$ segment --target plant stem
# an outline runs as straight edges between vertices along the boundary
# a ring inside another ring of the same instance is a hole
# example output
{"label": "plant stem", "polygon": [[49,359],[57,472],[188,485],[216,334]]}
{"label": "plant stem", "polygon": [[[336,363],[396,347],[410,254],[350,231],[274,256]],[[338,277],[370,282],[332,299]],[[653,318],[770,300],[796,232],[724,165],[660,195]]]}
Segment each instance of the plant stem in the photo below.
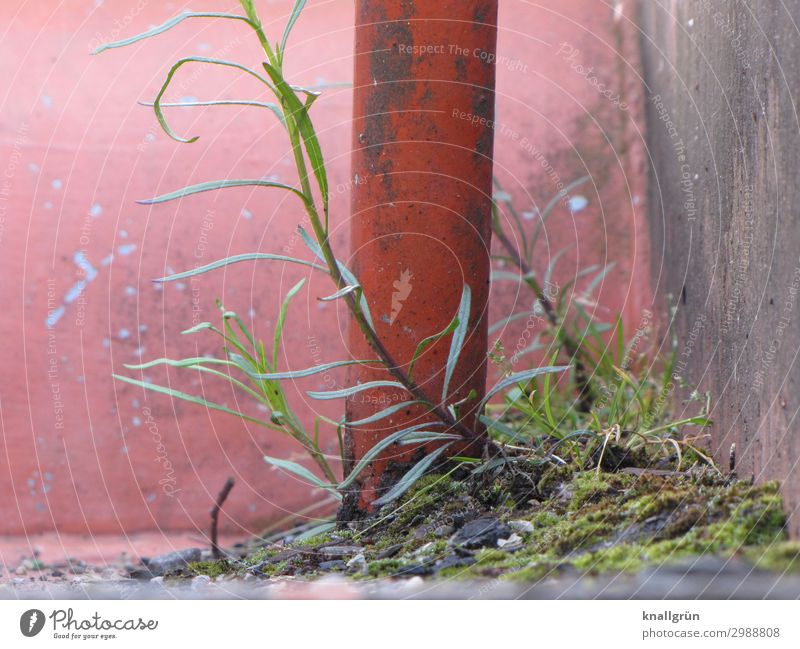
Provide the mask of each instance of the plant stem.
{"label": "plant stem", "polygon": [[521,256],[500,225],[496,221],[493,228],[496,236],[508,254],[512,262],[520,269],[526,282],[533,291],[542,307],[552,328],[556,330],[557,339],[560,339],[563,346],[567,353],[574,361],[576,383],[579,389],[578,406],[582,412],[590,412],[593,401],[590,388],[590,384],[585,365],[581,358],[582,352],[580,345],[573,340],[561,325],[558,315],[553,304],[534,277],[533,270]]}

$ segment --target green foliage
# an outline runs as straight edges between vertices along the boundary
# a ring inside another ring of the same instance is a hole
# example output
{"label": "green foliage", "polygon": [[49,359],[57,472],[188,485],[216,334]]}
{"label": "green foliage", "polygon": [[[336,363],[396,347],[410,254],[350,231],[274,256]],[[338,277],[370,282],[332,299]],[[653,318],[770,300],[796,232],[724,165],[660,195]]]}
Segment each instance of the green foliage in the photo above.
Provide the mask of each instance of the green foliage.
{"label": "green foliage", "polygon": [[[254,77],[276,101],[216,100],[190,103],[189,106],[246,105],[269,109],[285,128],[297,171],[297,186],[258,179],[227,179],[205,182],[185,187],[139,203],[157,205],[207,192],[243,186],[286,191],[300,198],[311,232],[299,227],[300,237],[319,263],[268,253],[241,254],[156,280],[166,282],[198,276],[232,264],[253,261],[274,261],[304,265],[327,274],[334,282],[334,293],[321,299],[325,301],[344,300],[376,356],[375,360],[346,360],[299,370],[286,370],[279,367],[283,332],[292,298],[303,288],[304,280],[295,285],[287,294],[278,314],[270,354],[235,312],[225,310],[220,303],[220,322],[205,322],[186,330],[183,334],[213,334],[222,339],[222,358],[159,359],[127,368],[139,372],[158,366],[194,371],[223,380],[261,406],[268,414],[262,416],[237,410],[176,389],[151,383],[143,374],[141,379],[115,375],[116,379],[144,389],[232,415],[292,438],[305,449],[323,478],[303,465],[267,456],[264,461],[340,498],[343,490],[351,486],[365,466],[393,444],[418,446],[434,442],[440,445],[409,470],[377,503],[391,503],[409,490],[456,440],[478,435],[477,422],[462,419],[458,407],[477,398],[474,393],[454,404],[450,386],[468,331],[471,300],[470,287],[465,285],[458,310],[447,328],[421,342],[406,373],[389,355],[375,331],[367,299],[356,276],[335,256],[329,238],[329,185],[322,150],[309,112],[320,94],[291,84],[284,75],[284,61],[289,37],[307,2],[296,0],[280,40],[272,42],[265,31],[252,0],[239,0],[245,15],[208,12],[183,14],[141,34],[100,47],[95,53],[138,43],[164,33],[191,18],[237,20],[254,32],[264,52],[263,74],[237,62],[194,56],[180,58],[170,67],[165,80],[151,105],[164,132],[179,143],[194,143],[198,137],[182,138],[171,129],[163,109],[177,105],[162,102],[175,76],[185,64],[218,66]],[[281,382],[309,376],[338,367],[360,363],[383,366],[388,378],[337,390],[307,392],[311,398],[324,400],[346,398],[369,389],[391,388],[407,392],[408,400],[348,426],[374,423],[410,405],[426,409],[437,418],[433,423],[407,428],[378,443],[341,482],[319,443],[321,424],[334,425],[341,444],[341,429],[344,424],[317,417],[313,431],[307,431],[288,399]],[[451,339],[442,395],[432,399],[412,379],[411,369],[429,345],[450,335]],[[490,396],[533,376],[565,369],[548,367],[506,378],[490,392]]]}
{"label": "green foliage", "polygon": [[[539,329],[529,335],[531,344],[508,357],[499,341],[489,358],[507,375],[523,356],[539,351],[549,355],[549,366],[557,366],[560,359],[571,364],[560,377],[549,372],[538,380],[533,372],[525,381],[504,379],[515,386],[506,393],[503,404],[489,405],[484,420],[493,438],[502,443],[513,444],[557,463],[569,462],[580,468],[617,468],[637,454],[645,453],[653,461],[671,459],[676,470],[686,467],[685,458],[706,463],[712,463],[698,448],[703,429],[711,424],[709,399],[693,393],[692,400],[700,401],[697,415],[676,419],[669,418],[676,388],[681,382],[674,372],[675,349],[660,358],[641,346],[652,332],[649,312],[636,334],[627,340],[620,316],[606,323],[593,314],[594,295],[615,265],[585,267],[556,291],[554,277],[557,263],[568,248],[556,252],[547,267],[540,271],[533,268],[538,237],[557,204],[588,179],[583,177],[567,186],[547,203],[530,239],[526,238],[525,229],[512,201],[496,180],[493,228],[504,254],[494,256],[502,264],[515,266],[518,272],[495,271],[493,281],[514,279],[530,291],[532,308],[511,314],[489,327],[493,333],[516,321],[533,318]],[[501,219],[501,212],[508,217],[506,226]]]}

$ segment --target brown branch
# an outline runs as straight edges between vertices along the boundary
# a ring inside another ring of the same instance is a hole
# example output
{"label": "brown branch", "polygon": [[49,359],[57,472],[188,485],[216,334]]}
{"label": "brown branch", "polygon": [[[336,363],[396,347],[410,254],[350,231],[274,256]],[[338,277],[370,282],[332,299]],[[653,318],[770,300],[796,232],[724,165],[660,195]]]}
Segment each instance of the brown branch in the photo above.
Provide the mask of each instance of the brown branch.
{"label": "brown branch", "polygon": [[218,544],[218,520],[220,511],[223,505],[230,493],[235,483],[234,477],[229,477],[222,488],[218,495],[214,505],[210,511],[211,521],[211,546],[212,554],[215,560],[222,559],[224,554]]}

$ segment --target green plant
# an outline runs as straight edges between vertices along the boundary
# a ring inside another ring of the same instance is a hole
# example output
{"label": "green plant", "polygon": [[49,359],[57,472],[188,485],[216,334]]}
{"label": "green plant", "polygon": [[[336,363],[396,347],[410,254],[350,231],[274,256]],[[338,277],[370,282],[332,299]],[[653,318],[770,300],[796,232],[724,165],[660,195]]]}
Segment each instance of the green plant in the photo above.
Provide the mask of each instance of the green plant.
{"label": "green plant", "polygon": [[[695,444],[702,435],[682,436],[683,428],[693,425],[702,429],[711,424],[709,397],[693,393],[692,400],[704,401],[698,415],[671,420],[668,402],[674,391],[675,349],[658,359],[637,348],[650,331],[650,313],[638,331],[627,343],[621,317],[617,316],[614,322],[600,322],[585,306],[593,304],[593,294],[612,268],[613,263],[603,267],[595,265],[581,270],[557,291],[551,290],[556,264],[569,248],[556,251],[545,270],[537,272],[533,265],[538,238],[557,204],[589,178],[581,178],[566,186],[546,204],[532,234],[528,236],[510,196],[497,181],[492,227],[503,252],[494,258],[500,263],[512,265],[518,271],[497,270],[492,277],[497,281],[516,281],[531,291],[533,306],[506,317],[489,327],[492,333],[513,322],[533,317],[544,325],[526,347],[516,350],[509,360],[499,341],[490,357],[506,373],[522,357],[536,351],[550,355],[550,364],[555,364],[560,357],[573,365],[574,370],[558,389],[548,373],[540,383],[534,378],[526,385],[517,385],[505,395],[504,403],[490,406],[484,420],[493,436],[500,441],[532,447],[557,463],[565,461],[559,455],[569,456],[581,467],[593,464],[599,471],[604,462],[615,465],[608,448],[621,445],[628,453],[644,449],[675,456],[677,468],[682,465],[684,448],[690,450],[698,460],[712,464]],[[506,213],[515,231],[513,235],[504,227],[501,212]],[[511,241],[514,236],[519,240],[518,247]]]}
{"label": "green plant", "polygon": [[[266,60],[261,63],[263,73],[236,62],[202,57],[185,57],[174,63],[152,105],[159,124],[170,137],[180,143],[193,143],[198,137],[181,137],[174,132],[165,116],[163,98],[179,68],[189,64],[215,65],[233,69],[256,78],[275,98],[275,102],[236,101],[197,102],[191,105],[237,104],[265,108],[275,115],[284,127],[293,153],[299,186],[255,179],[225,179],[193,185],[140,203],[153,205],[228,187],[257,186],[289,192],[302,203],[311,232],[299,227],[300,236],[315,258],[313,262],[278,254],[256,253],[237,255],[156,281],[169,282],[193,277],[231,264],[264,260],[303,265],[331,277],[335,292],[321,300],[344,300],[376,358],[340,361],[297,371],[283,371],[277,366],[283,330],[290,302],[303,286],[302,280],[287,293],[278,317],[271,350],[253,336],[240,317],[219,303],[221,325],[205,322],[182,333],[187,334],[210,332],[222,338],[224,358],[157,359],[140,365],[127,365],[127,369],[143,371],[156,366],[168,366],[201,372],[225,380],[270,411],[266,420],[174,389],[125,376],[114,375],[117,380],[226,413],[291,437],[305,448],[323,476],[320,477],[302,465],[277,458],[264,458],[271,464],[292,473],[340,498],[370,462],[394,444],[413,445],[439,441],[441,445],[422,459],[392,488],[375,503],[381,505],[395,500],[412,486],[456,440],[479,438],[480,426],[461,417],[458,403],[452,403],[449,386],[466,337],[471,297],[469,286],[464,286],[460,305],[451,323],[442,331],[420,342],[407,371],[393,358],[373,327],[368,301],[356,277],[334,254],[329,237],[329,184],[321,147],[309,113],[319,93],[290,84],[284,76],[284,59],[291,31],[307,2],[297,0],[280,40],[272,42],[265,32],[252,0],[240,0],[244,15],[212,12],[183,14],[142,34],[103,46],[95,52],[126,46],[163,33],[189,19],[200,18],[237,20],[252,30],[261,44]],[[376,364],[385,368],[388,378],[333,391],[307,393],[312,399],[342,399],[373,388],[403,389],[411,400],[387,408],[362,421],[335,422],[317,416],[313,432],[308,431],[290,405],[281,383],[353,364]],[[436,420],[401,430],[378,442],[341,481],[318,444],[321,424],[335,425],[340,442],[343,426],[363,426],[383,419],[411,403],[424,405]],[[412,378],[413,364],[431,343],[448,335],[451,339],[442,395],[427,395]],[[566,367],[543,367],[524,371],[503,379],[479,405],[479,409],[499,391],[547,373],[563,371]]]}

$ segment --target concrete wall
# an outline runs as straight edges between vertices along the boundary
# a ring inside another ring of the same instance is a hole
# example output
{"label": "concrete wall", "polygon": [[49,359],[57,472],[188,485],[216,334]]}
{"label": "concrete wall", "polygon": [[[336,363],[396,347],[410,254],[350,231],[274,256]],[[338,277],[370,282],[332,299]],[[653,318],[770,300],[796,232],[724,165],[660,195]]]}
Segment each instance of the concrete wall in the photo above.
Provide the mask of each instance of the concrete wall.
{"label": "concrete wall", "polygon": [[800,366],[796,362],[800,337],[800,309],[797,292],[800,287],[800,182],[800,132],[795,102],[800,85],[799,2],[752,2],[741,0],[651,0],[643,4],[642,38],[647,88],[648,147],[653,164],[649,198],[653,247],[652,268],[656,291],[662,296],[671,295],[678,307],[676,326],[679,349],[679,374],[713,395],[713,443],[716,457],[727,467],[730,445],[736,444],[738,474],[760,480],[783,479],[794,535],[800,534],[800,517],[794,513],[800,502],[800,435],[798,423]]}
{"label": "concrete wall", "polygon": [[[186,8],[231,11],[236,3],[219,1],[162,3],[130,0],[35,3],[11,0],[0,3],[0,78],[6,79],[0,98],[0,264],[2,365],[0,369],[0,536],[51,531],[100,534],[136,530],[199,530],[207,527],[209,506],[228,474],[238,478],[221,523],[229,533],[247,534],[300,509],[319,497],[292,478],[267,469],[262,454],[303,460],[297,446],[263,429],[112,381],[111,372],[125,373],[124,362],[218,352],[213,337],[180,337],[178,331],[215,315],[214,298],[251,319],[258,335],[268,339],[282,295],[304,274],[293,267],[245,265],[158,291],[149,279],[224,256],[253,250],[305,254],[292,233],[301,216],[295,205],[271,190],[230,190],[151,209],[135,205],[134,200],[214,178],[272,176],[293,183],[287,145],[270,114],[252,108],[174,109],[169,114],[178,133],[202,136],[194,145],[178,145],[161,133],[151,111],[135,103],[154,98],[171,63],[181,55],[215,56],[259,65],[258,45],[242,26],[224,21],[189,23],[146,43],[91,58],[88,53],[97,43],[144,31]],[[554,0],[540,3],[502,2],[499,33],[497,171],[534,228],[536,207],[542,207],[562,183],[591,174],[574,214],[561,205],[550,220],[536,264],[542,270],[560,247],[576,244],[559,264],[561,280],[595,261],[619,262],[599,292],[603,316],[622,310],[631,328],[651,302],[645,277],[648,264],[644,201],[645,159],[640,117],[643,99],[637,67],[637,35],[624,13],[598,0]],[[293,78],[304,85],[352,81],[353,5],[349,0],[317,0],[309,4],[294,32],[289,67]],[[284,367],[295,369],[342,358],[345,321],[332,305],[322,310],[315,298],[330,293],[330,286],[315,280],[291,310]],[[315,104],[314,114],[330,168],[336,249],[347,259],[351,87],[333,87]],[[224,70],[185,67],[168,98],[247,98],[259,90],[254,81]],[[152,372],[151,379],[250,410],[251,406],[214,382],[187,374]],[[305,400],[303,390],[326,387],[321,379],[299,384],[292,397],[308,423],[316,412],[339,418],[342,405]],[[530,299],[507,282],[493,291],[492,323],[517,302],[530,308]],[[279,34],[292,2],[259,1],[270,32]],[[336,437],[329,429],[323,437],[326,451],[336,453]],[[520,327],[503,333],[508,349],[515,347]],[[605,83],[616,103],[598,91],[596,83]]]}

